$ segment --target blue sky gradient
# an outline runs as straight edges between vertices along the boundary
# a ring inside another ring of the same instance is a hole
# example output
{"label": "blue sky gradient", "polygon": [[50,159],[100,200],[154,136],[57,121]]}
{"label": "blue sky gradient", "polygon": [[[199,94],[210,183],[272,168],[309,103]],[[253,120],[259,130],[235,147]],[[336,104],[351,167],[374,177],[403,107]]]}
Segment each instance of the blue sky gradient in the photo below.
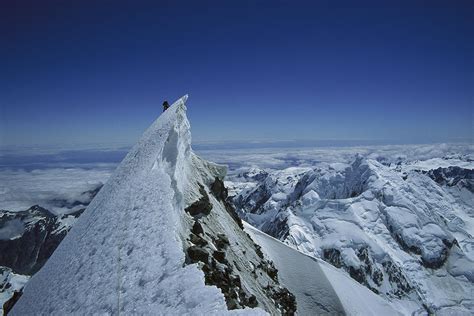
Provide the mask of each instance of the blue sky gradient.
{"label": "blue sky gradient", "polygon": [[188,106],[193,136],[196,141],[361,140],[383,140],[410,143],[422,142],[473,141],[474,40],[474,1],[468,1],[248,1],[21,1],[4,2],[0,11],[2,47],[0,54],[2,69],[0,73],[0,145],[115,143],[133,143],[147,126],[160,114],[163,98],[172,101],[189,92]]}

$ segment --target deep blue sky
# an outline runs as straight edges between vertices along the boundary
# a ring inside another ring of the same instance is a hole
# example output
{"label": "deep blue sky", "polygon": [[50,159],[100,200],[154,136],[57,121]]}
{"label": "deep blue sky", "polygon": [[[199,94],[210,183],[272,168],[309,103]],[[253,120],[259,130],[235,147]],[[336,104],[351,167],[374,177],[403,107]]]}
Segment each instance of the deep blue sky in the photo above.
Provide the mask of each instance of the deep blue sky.
{"label": "deep blue sky", "polygon": [[473,133],[474,41],[474,1],[349,1],[249,1],[247,5],[242,1],[2,1],[0,9],[0,107],[0,144],[36,144],[133,143],[160,112],[163,99],[173,100],[189,92],[188,109],[194,139],[199,141],[252,140],[328,140],[395,140],[408,143],[467,140],[472,142]]}

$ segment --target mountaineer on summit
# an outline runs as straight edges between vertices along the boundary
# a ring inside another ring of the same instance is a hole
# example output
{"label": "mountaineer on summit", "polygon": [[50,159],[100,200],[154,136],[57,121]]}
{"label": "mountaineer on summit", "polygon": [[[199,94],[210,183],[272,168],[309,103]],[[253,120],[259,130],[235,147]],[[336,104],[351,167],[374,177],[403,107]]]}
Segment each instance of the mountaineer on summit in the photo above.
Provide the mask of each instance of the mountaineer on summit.
{"label": "mountaineer on summit", "polygon": [[163,104],[163,112],[164,112],[169,108],[169,104],[168,101],[164,101]]}

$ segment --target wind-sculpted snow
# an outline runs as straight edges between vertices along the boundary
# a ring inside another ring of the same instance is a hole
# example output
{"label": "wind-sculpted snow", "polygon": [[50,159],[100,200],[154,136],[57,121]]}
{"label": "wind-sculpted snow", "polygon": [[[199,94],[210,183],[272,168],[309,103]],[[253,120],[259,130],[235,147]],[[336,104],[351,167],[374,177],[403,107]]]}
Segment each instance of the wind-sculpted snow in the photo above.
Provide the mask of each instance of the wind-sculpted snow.
{"label": "wind-sculpted snow", "polygon": [[[345,270],[351,277],[395,304],[408,307],[405,312],[426,310],[440,314],[449,312],[469,314],[474,311],[474,240],[472,235],[474,221],[472,183],[473,162],[463,157],[450,157],[425,161],[385,163],[383,159],[374,160],[358,156],[351,164],[321,164],[319,168],[292,168],[276,171],[265,171],[269,174],[262,180],[254,181],[240,177],[234,177],[234,188],[243,188],[235,193],[234,202],[246,220],[262,230],[307,254],[322,258],[337,267]],[[259,173],[254,167],[251,173]],[[454,167],[449,167],[451,158]]]}
{"label": "wind-sculpted snow", "polygon": [[[185,255],[180,237],[184,232],[182,218],[184,207],[183,192],[186,185],[186,174],[192,168],[189,125],[185,113],[186,96],[174,104],[155,121],[129,153],[46,264],[31,280],[24,289],[24,294],[12,310],[12,315],[65,314],[158,314],[164,315],[197,314],[216,314],[227,310],[223,295],[218,288],[205,285],[202,271],[195,265],[184,265]],[[252,313],[263,313],[256,308]]]}

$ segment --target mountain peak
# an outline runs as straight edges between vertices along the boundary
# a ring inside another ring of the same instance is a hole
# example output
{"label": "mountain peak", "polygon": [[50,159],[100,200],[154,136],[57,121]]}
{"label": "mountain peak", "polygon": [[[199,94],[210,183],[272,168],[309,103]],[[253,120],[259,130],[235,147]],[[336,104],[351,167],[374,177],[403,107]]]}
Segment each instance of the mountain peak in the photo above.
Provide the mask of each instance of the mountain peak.
{"label": "mountain peak", "polygon": [[172,104],[147,130],[119,165],[114,173],[92,201],[43,268],[35,275],[24,289],[24,293],[12,310],[12,314],[100,314],[104,313],[147,314],[192,314],[223,313],[231,309],[242,309],[251,314],[265,314],[264,310],[274,314],[293,312],[297,309],[294,296],[279,284],[274,266],[264,258],[259,248],[247,234],[231,205],[226,200],[226,190],[221,182],[226,172],[226,167],[205,161],[194,154],[191,148],[190,124],[186,116],[186,95]]}
{"label": "mountain peak", "polygon": [[[263,234],[258,233],[242,223],[229,199],[223,180],[226,173],[226,167],[203,160],[192,152],[190,125],[186,115],[186,95],[175,102],[153,122],[119,165],[114,173],[91,202],[45,265],[27,284],[21,297],[10,312],[14,315],[47,314],[155,314],[163,315],[244,313],[254,315],[273,314],[293,315],[297,310],[300,314],[314,313],[329,313],[342,314],[345,310],[354,311],[341,289],[336,291],[336,286],[354,288],[354,281],[345,278],[330,280],[325,276],[338,277],[338,271],[323,269],[320,263]],[[368,290],[360,287],[355,291],[363,293],[363,297],[384,314],[395,314],[394,310]],[[357,313],[365,311],[365,303],[356,308]],[[259,241],[264,248],[255,243],[254,239]],[[301,262],[295,270],[295,261]]]}
{"label": "mountain peak", "polygon": [[187,95],[179,99],[148,128],[138,142],[130,151],[46,264],[29,282],[22,297],[12,310],[12,314],[33,314],[37,313],[62,314],[80,313],[87,314],[107,313],[146,314],[157,312],[164,314],[178,314],[195,312],[204,313],[227,310],[224,298],[218,288],[205,285],[203,274],[196,265],[185,265],[185,254],[181,238],[185,225],[183,218],[185,202],[183,198],[192,159],[190,128],[186,115]]}

